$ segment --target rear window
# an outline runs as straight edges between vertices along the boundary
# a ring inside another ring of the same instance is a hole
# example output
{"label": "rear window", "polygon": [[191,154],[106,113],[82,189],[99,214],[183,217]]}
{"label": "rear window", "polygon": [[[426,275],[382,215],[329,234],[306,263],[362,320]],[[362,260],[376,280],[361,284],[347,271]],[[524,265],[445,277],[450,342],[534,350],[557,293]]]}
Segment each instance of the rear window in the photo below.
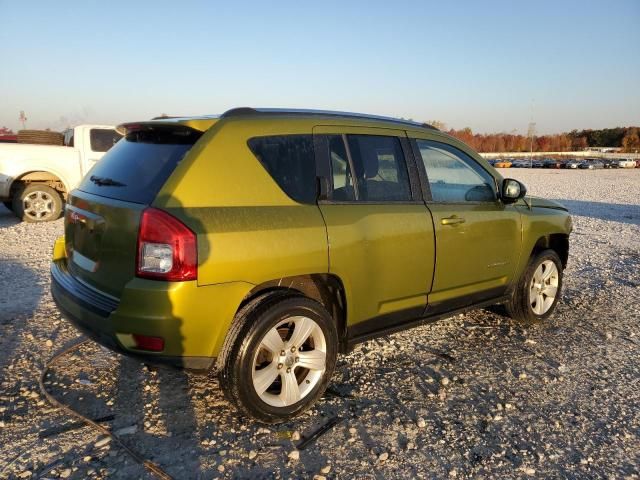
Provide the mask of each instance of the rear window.
{"label": "rear window", "polygon": [[64,134],[64,138],[63,142],[64,146],[71,147],[75,146],[74,145],[74,130],[72,129],[68,129],[63,132]]}
{"label": "rear window", "polygon": [[279,136],[254,137],[248,141],[248,146],[283,191],[292,199],[301,203],[312,204],[316,203],[316,174],[312,135],[279,135]]}
{"label": "rear window", "polygon": [[144,204],[150,204],[176,167],[193,145],[201,136],[201,132],[183,127],[154,127],[130,132],[103,156],[83,179],[79,187],[81,191],[115,199]]}
{"label": "rear window", "polygon": [[111,129],[90,129],[90,142],[91,150],[95,152],[106,152],[118,142],[122,137],[122,135],[116,131]]}

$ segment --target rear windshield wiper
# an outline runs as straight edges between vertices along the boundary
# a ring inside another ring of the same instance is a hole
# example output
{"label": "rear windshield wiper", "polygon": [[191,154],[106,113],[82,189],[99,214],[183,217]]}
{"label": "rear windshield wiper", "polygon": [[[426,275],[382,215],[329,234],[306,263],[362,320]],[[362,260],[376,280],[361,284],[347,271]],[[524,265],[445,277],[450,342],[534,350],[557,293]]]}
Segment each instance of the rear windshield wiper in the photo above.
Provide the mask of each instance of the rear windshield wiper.
{"label": "rear windshield wiper", "polygon": [[116,181],[110,178],[104,177],[100,177],[93,175],[90,177],[90,181],[94,182],[96,185],[101,186],[108,186],[121,187],[126,186],[126,184]]}

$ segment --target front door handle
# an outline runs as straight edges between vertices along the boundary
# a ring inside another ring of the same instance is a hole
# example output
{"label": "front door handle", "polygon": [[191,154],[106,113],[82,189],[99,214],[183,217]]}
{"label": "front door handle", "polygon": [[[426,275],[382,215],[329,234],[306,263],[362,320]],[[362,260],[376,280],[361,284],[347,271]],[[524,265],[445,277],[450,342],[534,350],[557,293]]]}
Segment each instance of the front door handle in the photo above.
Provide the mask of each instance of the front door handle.
{"label": "front door handle", "polygon": [[454,215],[453,216],[444,218],[441,219],[441,224],[444,225],[453,225],[458,224],[465,223],[466,219]]}

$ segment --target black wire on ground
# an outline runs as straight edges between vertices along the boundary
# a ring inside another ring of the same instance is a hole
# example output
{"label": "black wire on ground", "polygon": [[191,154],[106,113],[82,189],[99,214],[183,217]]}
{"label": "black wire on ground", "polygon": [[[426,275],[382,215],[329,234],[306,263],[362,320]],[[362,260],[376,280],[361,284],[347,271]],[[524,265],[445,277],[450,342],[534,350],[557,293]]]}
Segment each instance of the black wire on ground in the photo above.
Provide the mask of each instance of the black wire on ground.
{"label": "black wire on ground", "polygon": [[120,438],[113,433],[107,428],[90,419],[54,398],[45,388],[44,382],[49,370],[60,358],[77,349],[84,344],[89,342],[89,340],[84,340],[69,347],[53,356],[45,365],[41,373],[39,380],[39,386],[42,393],[52,406],[61,409],[102,433],[108,436],[132,457],[135,461],[141,465],[151,473],[162,480],[173,480],[171,476],[154,463],[142,457],[122,442]]}

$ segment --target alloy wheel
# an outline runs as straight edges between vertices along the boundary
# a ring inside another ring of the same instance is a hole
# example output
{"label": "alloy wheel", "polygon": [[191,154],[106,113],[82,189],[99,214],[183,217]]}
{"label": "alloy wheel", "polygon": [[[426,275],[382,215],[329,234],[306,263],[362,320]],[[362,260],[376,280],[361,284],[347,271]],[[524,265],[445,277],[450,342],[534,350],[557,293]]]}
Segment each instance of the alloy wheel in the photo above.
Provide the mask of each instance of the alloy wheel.
{"label": "alloy wheel", "polygon": [[272,328],[264,335],[254,356],[252,378],[254,389],[262,401],[274,407],[288,407],[305,398],[321,380],[326,368],[326,354],[327,348],[325,336],[320,326],[313,320],[305,316],[293,316],[285,319]]}
{"label": "alloy wheel", "polygon": [[33,191],[24,197],[23,202],[23,207],[25,215],[29,216],[32,220],[42,220],[53,214],[54,206],[54,199],[49,193],[41,191]]}
{"label": "alloy wheel", "polygon": [[537,315],[542,315],[549,311],[555,300],[558,291],[559,275],[558,269],[555,263],[550,260],[545,260],[537,267],[533,275],[530,285],[530,290],[529,299],[532,310]]}

